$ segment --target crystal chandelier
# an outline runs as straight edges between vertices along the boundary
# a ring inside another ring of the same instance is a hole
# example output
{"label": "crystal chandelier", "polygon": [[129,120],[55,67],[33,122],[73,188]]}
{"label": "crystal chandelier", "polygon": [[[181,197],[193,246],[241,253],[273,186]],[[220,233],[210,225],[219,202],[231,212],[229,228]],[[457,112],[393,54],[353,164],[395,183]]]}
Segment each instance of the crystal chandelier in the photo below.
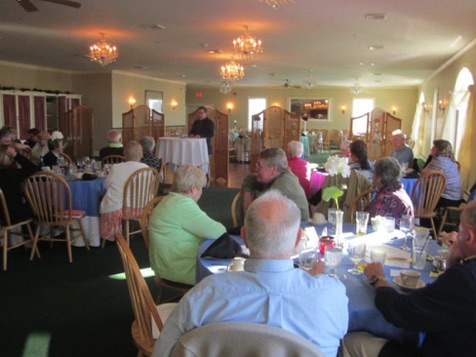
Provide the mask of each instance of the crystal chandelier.
{"label": "crystal chandelier", "polygon": [[233,47],[234,55],[239,57],[247,61],[248,60],[255,57],[258,54],[262,54],[263,50],[261,46],[263,41],[257,39],[249,33],[248,26],[245,25],[245,33],[233,41]]}
{"label": "crystal chandelier", "polygon": [[244,76],[244,67],[232,60],[232,61],[227,63],[223,66],[221,68],[220,74],[223,79],[228,82],[234,82],[234,81],[242,79]]}
{"label": "crystal chandelier", "polygon": [[309,76],[308,80],[303,81],[306,85],[308,89],[312,89],[313,88],[317,85],[317,81],[313,76],[313,71],[311,70],[309,70]]}
{"label": "crystal chandelier", "polygon": [[90,46],[89,56],[92,62],[99,63],[103,67],[117,60],[118,55],[118,51],[116,47],[105,40],[105,36],[101,32],[101,40],[98,42]]}
{"label": "crystal chandelier", "polygon": [[294,4],[295,2],[295,0],[257,0],[260,2],[264,2],[268,5],[272,7],[274,9],[278,8],[280,6],[285,6],[289,4]]}
{"label": "crystal chandelier", "polygon": [[220,88],[220,93],[225,94],[225,95],[231,92],[232,88],[229,82],[225,80],[221,85]]}
{"label": "crystal chandelier", "polygon": [[357,95],[363,92],[364,88],[360,86],[358,79],[356,79],[355,82],[354,86],[350,89],[350,92],[355,95]]}

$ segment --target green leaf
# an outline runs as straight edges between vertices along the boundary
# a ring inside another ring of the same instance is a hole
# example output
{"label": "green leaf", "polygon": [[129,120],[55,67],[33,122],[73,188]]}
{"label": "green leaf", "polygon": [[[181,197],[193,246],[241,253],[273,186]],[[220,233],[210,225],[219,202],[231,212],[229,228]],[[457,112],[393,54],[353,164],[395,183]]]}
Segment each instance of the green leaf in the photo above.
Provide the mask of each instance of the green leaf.
{"label": "green leaf", "polygon": [[324,189],[322,197],[323,200],[327,202],[332,199],[334,200],[336,204],[336,208],[339,208],[338,202],[338,198],[342,196],[345,192],[339,189],[339,188],[335,186],[331,186]]}

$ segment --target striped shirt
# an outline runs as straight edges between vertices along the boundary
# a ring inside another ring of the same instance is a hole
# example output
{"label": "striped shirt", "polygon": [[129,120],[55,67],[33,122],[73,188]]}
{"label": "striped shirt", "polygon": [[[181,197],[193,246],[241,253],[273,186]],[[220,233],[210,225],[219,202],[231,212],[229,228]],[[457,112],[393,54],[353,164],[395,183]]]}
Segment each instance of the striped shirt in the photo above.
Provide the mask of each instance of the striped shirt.
{"label": "striped shirt", "polygon": [[450,158],[444,157],[434,157],[428,165],[429,169],[440,171],[444,173],[446,177],[446,187],[441,197],[451,200],[458,200],[462,199],[462,184],[460,174],[457,165]]}

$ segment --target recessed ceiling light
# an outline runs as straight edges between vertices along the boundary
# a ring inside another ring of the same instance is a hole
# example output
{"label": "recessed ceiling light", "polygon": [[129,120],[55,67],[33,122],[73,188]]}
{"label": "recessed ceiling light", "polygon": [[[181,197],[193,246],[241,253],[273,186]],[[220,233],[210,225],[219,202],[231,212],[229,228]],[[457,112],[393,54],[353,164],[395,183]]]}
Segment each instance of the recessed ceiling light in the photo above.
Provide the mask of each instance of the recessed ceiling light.
{"label": "recessed ceiling light", "polygon": [[201,46],[205,48],[209,47],[208,46],[208,44],[206,43],[200,43],[200,47]]}
{"label": "recessed ceiling light", "polygon": [[372,62],[368,64],[371,66],[375,66],[375,63]]}
{"label": "recessed ceiling light", "polygon": [[382,13],[368,13],[370,14],[365,14],[365,19],[369,21],[382,21],[386,19],[386,14]]}
{"label": "recessed ceiling light", "polygon": [[215,50],[207,50],[208,53],[213,54],[218,54],[222,53],[222,51],[217,49],[213,49]]}
{"label": "recessed ceiling light", "polygon": [[180,75],[180,77],[185,78],[186,76],[187,75],[184,74]]}
{"label": "recessed ceiling light", "polygon": [[382,45],[371,45],[367,48],[369,48],[369,50],[381,50],[385,47]]}

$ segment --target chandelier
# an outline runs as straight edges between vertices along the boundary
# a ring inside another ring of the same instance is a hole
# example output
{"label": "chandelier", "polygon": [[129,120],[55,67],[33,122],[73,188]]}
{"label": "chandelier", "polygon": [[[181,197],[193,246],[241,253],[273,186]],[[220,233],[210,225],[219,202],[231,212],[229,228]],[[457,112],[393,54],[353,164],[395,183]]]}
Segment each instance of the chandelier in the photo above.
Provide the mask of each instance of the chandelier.
{"label": "chandelier", "polygon": [[260,2],[264,2],[268,5],[272,7],[274,9],[278,8],[280,6],[285,6],[289,4],[294,4],[295,2],[295,0],[257,0]]}
{"label": "chandelier", "polygon": [[248,26],[244,25],[245,33],[233,41],[233,47],[234,55],[239,57],[247,61],[248,60],[255,57],[258,54],[262,54],[263,50],[261,46],[263,41],[257,39],[249,33]]}
{"label": "chandelier", "polygon": [[92,62],[99,63],[103,67],[113,62],[117,59],[118,55],[118,51],[116,47],[105,40],[105,36],[101,32],[101,40],[98,42],[90,46],[89,56]]}
{"label": "chandelier", "polygon": [[244,67],[232,60],[232,61],[227,63],[223,66],[221,68],[220,74],[223,79],[228,82],[234,82],[234,81],[242,79],[244,76]]}
{"label": "chandelier", "polygon": [[313,71],[311,70],[309,70],[309,76],[308,80],[303,81],[306,85],[308,89],[312,89],[313,88],[317,85],[317,81],[313,76]]}
{"label": "chandelier", "polygon": [[350,87],[350,92],[355,95],[357,95],[363,92],[364,88],[360,86],[358,79],[356,79],[355,82],[354,86],[351,89]]}
{"label": "chandelier", "polygon": [[225,95],[231,92],[232,88],[229,82],[225,80],[221,85],[220,88],[220,93],[225,94]]}

